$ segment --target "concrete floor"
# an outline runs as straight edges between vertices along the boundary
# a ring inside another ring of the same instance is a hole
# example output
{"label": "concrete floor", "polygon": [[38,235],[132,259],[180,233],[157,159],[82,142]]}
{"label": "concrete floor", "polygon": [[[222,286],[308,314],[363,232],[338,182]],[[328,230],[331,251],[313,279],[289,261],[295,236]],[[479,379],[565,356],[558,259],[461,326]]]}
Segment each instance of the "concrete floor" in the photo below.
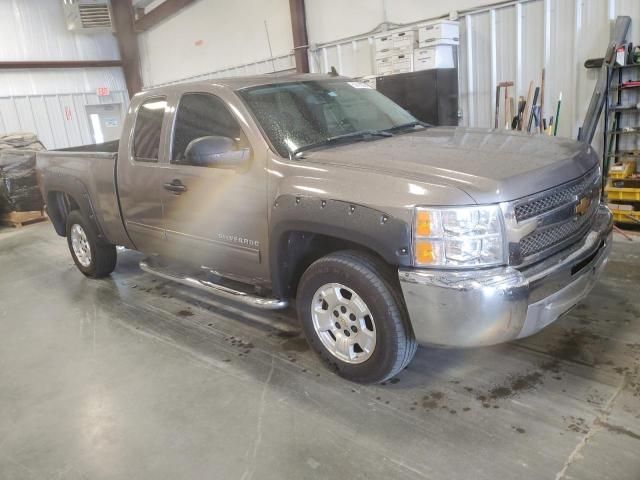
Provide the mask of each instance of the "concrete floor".
{"label": "concrete floor", "polygon": [[48,223],[0,231],[0,479],[206,478],[229,479],[379,478],[384,479],[640,479],[640,242],[617,241],[605,278],[586,301],[565,318],[530,339],[496,347],[470,350],[420,349],[412,365],[385,386],[368,387],[347,383],[325,370],[308,349],[290,315],[267,314],[240,309],[142,273],[137,267],[138,253],[121,251],[116,272],[105,280],[88,280],[74,268],[64,240],[56,236]]}

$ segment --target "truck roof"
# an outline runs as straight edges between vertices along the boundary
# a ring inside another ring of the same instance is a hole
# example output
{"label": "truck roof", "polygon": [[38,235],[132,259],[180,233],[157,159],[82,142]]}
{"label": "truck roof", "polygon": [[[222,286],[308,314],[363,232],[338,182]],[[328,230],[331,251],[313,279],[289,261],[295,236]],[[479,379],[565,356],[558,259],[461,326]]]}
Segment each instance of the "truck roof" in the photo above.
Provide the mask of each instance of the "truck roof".
{"label": "truck roof", "polygon": [[268,74],[220,78],[216,78],[191,82],[184,82],[151,88],[142,92],[138,95],[156,94],[160,92],[167,92],[175,90],[182,91],[186,88],[193,88],[199,86],[221,85],[234,90],[238,90],[250,87],[273,84],[301,81],[305,81],[337,79],[347,80],[349,77],[338,76],[326,74],[297,74],[276,75]]}

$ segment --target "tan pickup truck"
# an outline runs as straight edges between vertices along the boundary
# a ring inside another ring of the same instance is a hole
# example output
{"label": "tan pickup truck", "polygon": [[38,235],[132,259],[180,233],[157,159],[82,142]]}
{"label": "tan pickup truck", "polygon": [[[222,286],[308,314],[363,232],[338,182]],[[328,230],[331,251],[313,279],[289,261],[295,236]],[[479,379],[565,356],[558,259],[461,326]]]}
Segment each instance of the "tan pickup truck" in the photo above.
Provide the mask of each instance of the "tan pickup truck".
{"label": "tan pickup truck", "polygon": [[141,251],[149,257],[140,265],[146,271],[262,309],[286,308],[293,300],[308,342],[327,364],[345,378],[360,382],[381,382],[396,374],[412,360],[418,344],[463,347],[495,344],[531,335],[558,318],[588,294],[605,264],[611,245],[612,215],[601,203],[601,175],[597,156],[589,145],[566,139],[494,130],[428,126],[369,86],[347,78],[318,75],[222,79],[169,86],[140,93],[132,99],[120,142],[38,153],[37,164],[43,196],[56,233],[66,238],[76,266],[90,278],[109,275],[116,266],[116,245]]}

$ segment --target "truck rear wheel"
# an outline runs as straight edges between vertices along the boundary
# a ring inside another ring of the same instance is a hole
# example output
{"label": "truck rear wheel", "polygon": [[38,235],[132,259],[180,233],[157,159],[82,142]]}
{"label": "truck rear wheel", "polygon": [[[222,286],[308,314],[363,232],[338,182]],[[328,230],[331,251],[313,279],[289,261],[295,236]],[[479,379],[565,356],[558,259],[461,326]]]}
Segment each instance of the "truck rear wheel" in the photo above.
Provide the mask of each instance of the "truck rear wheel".
{"label": "truck rear wheel", "polygon": [[94,226],[86,220],[79,210],[75,210],[70,212],[67,218],[66,229],[66,235],[69,248],[73,259],[77,267],[84,275],[94,278],[100,278],[109,275],[115,268],[117,257],[116,249],[114,245],[107,244],[98,240],[98,236]]}
{"label": "truck rear wheel", "polygon": [[361,383],[380,383],[392,377],[405,368],[415,354],[417,347],[394,271],[391,267],[375,257],[358,251],[340,251],[323,257],[312,264],[304,273],[299,283],[296,302],[298,313],[308,342],[324,362],[344,378]]}

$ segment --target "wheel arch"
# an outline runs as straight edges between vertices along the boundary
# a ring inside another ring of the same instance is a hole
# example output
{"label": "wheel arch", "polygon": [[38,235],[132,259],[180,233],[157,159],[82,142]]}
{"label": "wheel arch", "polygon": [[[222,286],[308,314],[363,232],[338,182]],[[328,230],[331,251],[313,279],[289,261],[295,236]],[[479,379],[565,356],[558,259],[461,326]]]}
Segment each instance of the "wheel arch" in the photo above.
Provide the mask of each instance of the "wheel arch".
{"label": "wheel arch", "polygon": [[275,295],[282,298],[294,298],[298,281],[308,266],[319,258],[335,251],[350,249],[364,251],[377,256],[392,266],[409,266],[411,262],[410,248],[411,228],[406,222],[373,208],[341,201],[299,196],[283,195],[275,202],[271,221],[270,248],[269,252],[272,287]]}
{"label": "wheel arch", "polygon": [[47,213],[52,223],[57,234],[64,237],[66,236],[66,224],[68,215],[71,211],[78,210],[82,213],[87,220],[92,223],[98,233],[99,238],[104,239],[104,235],[100,226],[96,219],[95,213],[87,192],[86,191],[75,192],[71,192],[60,190],[49,190],[46,195],[46,205]]}

